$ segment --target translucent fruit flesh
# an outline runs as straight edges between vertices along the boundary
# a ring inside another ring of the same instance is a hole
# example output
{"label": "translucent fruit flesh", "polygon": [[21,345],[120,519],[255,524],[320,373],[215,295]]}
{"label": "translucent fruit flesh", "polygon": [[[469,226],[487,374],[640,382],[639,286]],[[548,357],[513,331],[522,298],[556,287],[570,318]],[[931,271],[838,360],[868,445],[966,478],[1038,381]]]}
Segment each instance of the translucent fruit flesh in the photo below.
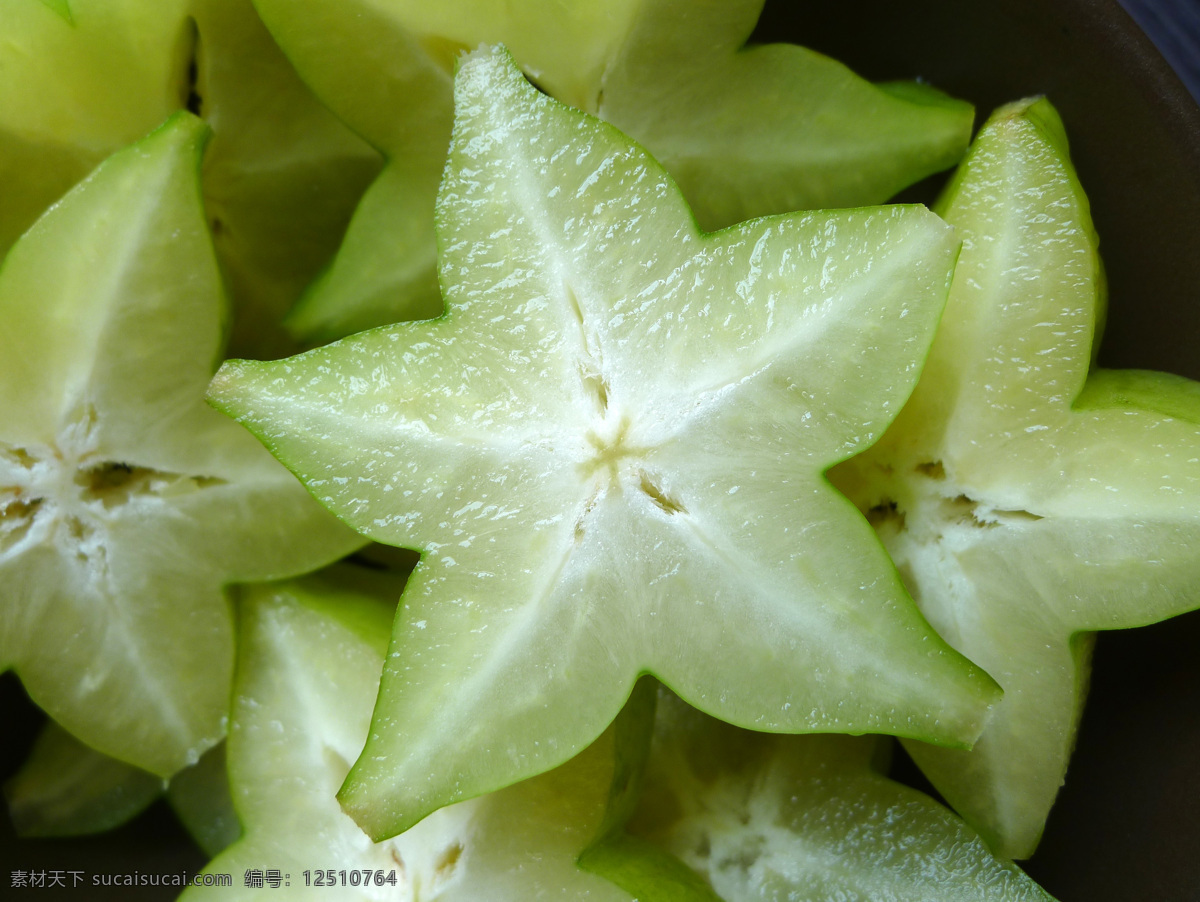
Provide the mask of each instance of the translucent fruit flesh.
{"label": "translucent fruit flesh", "polygon": [[5,40],[0,49],[0,194],[0,256],[40,214],[110,154],[148,133],[174,111],[191,108],[215,130],[206,162],[204,190],[218,253],[234,298],[233,343],[241,355],[276,356],[297,349],[278,322],[334,250],[356,201],[380,167],[380,157],[321,106],[293,72],[246,0],[72,0],[65,15],[33,0],[0,1]]}
{"label": "translucent fruit flesh", "polygon": [[762,0],[699,3],[689,0],[560,3],[550,0],[503,4],[465,0],[432,4],[411,0],[255,0],[259,12],[298,70],[329,107],[389,157],[388,168],[363,199],[335,261],[288,317],[295,334],[312,342],[327,341],[372,326],[441,313],[435,277],[434,205],[452,122],[451,72],[456,55],[481,43],[503,43],[534,82],[552,96],[608,120],[648,147],[680,184],[702,227],[713,230],[755,216],[801,209],[880,203],[905,186],[958,161],[969,139],[973,108],[926,88],[893,89],[873,86],[830,59],[795,46],[744,47],[761,10]]}
{"label": "translucent fruit flesh", "polygon": [[[604,826],[615,795],[620,796],[622,759],[630,753],[625,744],[643,745],[653,718],[653,688],[642,692],[616,726],[577,758],[560,769],[500,792],[439,811],[412,831],[375,844],[338,808],[336,790],[365,740],[394,608],[388,588],[354,578],[344,566],[308,580],[246,589],[241,602],[242,648],[229,743],[229,766],[235,801],[246,835],[209,864],[210,872],[239,874],[267,863],[290,875],[290,886],[270,890],[284,898],[366,899],[519,902],[534,898],[631,902],[630,894],[577,866],[576,859]],[[189,888],[182,900],[257,898],[263,888]],[[367,880],[351,886],[337,880],[336,872],[371,872]],[[325,871],[334,871],[335,880],[319,889],[305,882],[322,880]]]}
{"label": "translucent fruit flesh", "polygon": [[458,120],[439,208],[445,317],[375,330],[282,362],[227,362],[209,390],[212,402],[247,425],[337,514],[374,540],[424,550],[404,597],[371,737],[342,798],[372,836],[390,836],[441,806],[552,768],[591,742],[614,717],[641,673],[654,672],[694,704],[722,718],[761,729],[881,731],[967,745],[982,726],[994,689],[986,678],[939,642],[914,610],[866,523],[823,479],[823,470],[875,439],[905,400],[934,329],[957,249],[954,238],[934,216],[916,207],[779,217],[705,236],[696,227],[678,191],[652,159],[613,129],[538,94],[498,50],[464,62],[458,77]]}
{"label": "translucent fruit flesh", "polygon": [[204,404],[204,391],[220,351],[225,300],[199,193],[199,165],[208,129],[190,114],[178,114],[151,136],[109,159],[47,214],[11,249],[0,274],[0,665],[15,667],[32,698],[69,732],[100,751],[164,777],[194,761],[223,735],[233,651],[232,624],[222,586],[228,582],[298,573],[349,552],[362,542],[314,503],[299,484],[254,442]]}
{"label": "translucent fruit flesh", "polygon": [[1200,531],[1200,389],[1185,380],[1158,374],[1088,371],[1104,300],[1104,282],[1085,196],[1070,165],[1063,126],[1047,101],[1022,102],[1000,110],[981,133],[938,209],[963,234],[964,244],[947,310],[921,381],[904,411],[878,445],[830,475],[869,513],[922,611],[949,642],[993,675],[1006,690],[996,714],[971,753],[910,744],[910,752],[944,796],[1003,854],[1020,858],[1032,853],[1064,774],[1086,688],[1089,631],[1137,626],[1181,613],[1200,605],[1200,562],[1195,553]]}

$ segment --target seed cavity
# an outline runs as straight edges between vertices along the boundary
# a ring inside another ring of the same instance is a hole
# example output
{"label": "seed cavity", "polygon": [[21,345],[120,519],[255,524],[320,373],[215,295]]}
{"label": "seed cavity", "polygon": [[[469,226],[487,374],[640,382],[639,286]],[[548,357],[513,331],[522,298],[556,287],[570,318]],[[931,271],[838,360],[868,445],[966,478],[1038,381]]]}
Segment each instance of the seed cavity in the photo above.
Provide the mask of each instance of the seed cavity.
{"label": "seed cavity", "polygon": [[914,468],[916,472],[929,478],[940,481],[945,480],[946,475],[943,463],[939,461],[919,463]]}
{"label": "seed cavity", "polygon": [[8,501],[0,501],[0,554],[20,543],[29,532],[44,501],[42,498],[23,499],[19,497]]}
{"label": "seed cavity", "polygon": [[576,292],[568,282],[563,281],[563,292],[568,308],[573,314],[579,328],[582,351],[579,367],[580,376],[586,392],[594,399],[599,416],[603,417],[608,412],[610,387],[602,372],[602,359],[598,348],[594,348],[588,337],[584,313]]}
{"label": "seed cavity", "polygon": [[451,879],[463,853],[463,846],[456,842],[444,850],[435,862],[435,880],[444,881]]}
{"label": "seed cavity", "polygon": [[173,497],[199,490],[225,484],[225,480],[214,477],[188,476],[117,462],[105,461],[77,471],[73,480],[81,488],[80,497],[84,502],[98,502],[106,509],[112,509],[128,503],[137,497]]}
{"label": "seed cavity", "polygon": [[898,531],[902,531],[905,526],[905,513],[899,509],[895,501],[887,500],[870,508],[867,512],[866,517],[871,526],[878,530],[886,525],[894,528]]}
{"label": "seed cavity", "polygon": [[639,488],[662,510],[669,515],[686,514],[687,510],[682,502],[666,493],[645,471],[639,471]]}
{"label": "seed cavity", "polygon": [[987,522],[978,515],[978,507],[966,494],[961,494],[953,498],[945,498],[940,501],[939,512],[943,522],[962,525],[967,525],[982,528],[988,526]]}
{"label": "seed cavity", "polygon": [[24,449],[19,447],[0,447],[0,457],[2,457],[12,464],[25,470],[29,471],[33,470],[37,460]]}
{"label": "seed cavity", "polygon": [[930,461],[918,464],[913,468],[914,472],[939,485],[917,482],[911,487],[917,490],[919,496],[910,510],[901,509],[895,500],[885,499],[865,512],[868,521],[880,534],[909,531],[920,541],[940,541],[953,529],[990,530],[1001,526],[1035,522],[1043,517],[1021,509],[995,509],[963,492],[951,496],[946,490],[950,488],[942,461]]}

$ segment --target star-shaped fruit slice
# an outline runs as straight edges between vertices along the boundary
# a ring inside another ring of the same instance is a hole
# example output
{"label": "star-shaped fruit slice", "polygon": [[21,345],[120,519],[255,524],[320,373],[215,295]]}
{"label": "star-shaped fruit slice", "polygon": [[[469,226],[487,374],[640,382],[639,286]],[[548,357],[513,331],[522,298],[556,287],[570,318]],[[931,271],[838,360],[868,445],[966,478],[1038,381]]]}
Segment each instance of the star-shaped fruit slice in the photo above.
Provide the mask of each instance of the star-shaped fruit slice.
{"label": "star-shaped fruit slice", "polygon": [[[545,898],[633,902],[634,895],[577,865],[577,858],[633,800],[627,797],[644,760],[654,712],[654,686],[645,682],[615,724],[579,756],[554,771],[499,792],[445,808],[401,836],[375,843],[340,809],[335,793],[366,738],[395,605],[380,598],[381,587],[342,566],[305,580],[247,588],[240,600],[240,647],[229,742],[229,770],[235,803],[246,834],[208,865],[207,872],[238,875],[235,887],[191,888],[182,901],[260,897],[264,888],[244,885],[242,875],[271,869],[288,875],[288,886],[265,887],[282,898],[436,899],[446,902],[517,902]],[[639,888],[652,891],[636,897],[709,902],[708,894],[683,894],[668,869],[639,873]]]}
{"label": "star-shaped fruit slice", "polygon": [[824,478],[824,470],[875,440],[909,394],[939,316],[958,247],[952,232],[923,207],[894,207],[767,218],[710,235],[700,232],[676,187],[652,158],[617,130],[536,92],[501,50],[486,50],[463,62],[456,83],[457,121],[438,210],[445,316],[380,328],[282,362],[227,361],[209,389],[212,402],[244,423],[341,518],[375,540],[424,552],[404,595],[371,735],[341,798],[372,836],[392,836],[443,805],[546,771],[590,744],[616,715],[640,674],[653,672],[695,706],[728,721],[764,730],[886,732],[967,746],[981,728],[996,688],[987,677],[945,646],[919,616],[867,523]]}
{"label": "star-shaped fruit slice", "polygon": [[962,820],[923,793],[888,779],[879,764],[887,760],[890,742],[880,737],[778,736],[746,732],[703,716],[666,693],[660,698],[654,740],[644,779],[645,790],[628,828],[678,856],[706,878],[724,902],[777,899],[789,902],[837,902],[843,900],[978,902],[1046,902],[1051,898],[1012,862],[996,856]]}
{"label": "star-shaped fruit slice", "polygon": [[1089,371],[1104,300],[1104,282],[1088,205],[1070,162],[1063,125],[1047,100],[1022,102],[999,110],[981,133],[938,208],[965,240],[947,310],[921,381],[908,405],[880,443],[833,475],[871,516],[922,611],[949,642],[993,675],[1006,691],[997,713],[973,751],[952,751],[910,742],[908,749],[943,795],[1003,854],[1019,858],[1031,855],[1064,775],[1085,693],[1091,631],[1139,626],[1196,608],[1200,598],[1200,388],[1185,379],[1147,372]]}
{"label": "star-shaped fruit slice", "polygon": [[231,343],[241,354],[272,357],[297,350],[279,320],[335,250],[359,196],[379,170],[380,156],[326,110],[301,82],[256,15],[249,0],[68,0],[49,4],[36,0],[0,0],[4,39],[0,47],[0,245],[0,256],[38,216],[107,156],[155,129],[173,111],[188,108],[202,116],[215,131],[205,163],[205,198],[217,248],[235,304]]}
{"label": "star-shaped fruit slice", "polygon": [[221,349],[225,299],[200,196],[199,165],[207,128],[183,112],[136,145],[113,156],[55,206],[12,248],[0,272],[0,666],[15,668],[33,700],[83,743],[163,777],[194,761],[223,735],[233,659],[232,621],[222,586],[228,582],[294,575],[345,554],[362,542],[305,494],[303,487],[247,435],[204,403],[204,392]]}
{"label": "star-shaped fruit slice", "polygon": [[263,19],[299,71],[328,106],[390,159],[388,167],[364,197],[335,261],[288,318],[298,336],[321,342],[372,326],[441,313],[435,273],[434,204],[452,121],[451,67],[457,52],[485,43],[504,43],[530,78],[552,96],[606,119],[646,146],[677,180],[703,228],[716,229],[754,216],[820,207],[880,203],[910,183],[956,163],[968,143],[974,110],[926,86],[873,86],[831,59],[797,46],[746,47],[764,0],[696,4],[693,0],[527,0],[502,4],[481,0],[254,0]]}

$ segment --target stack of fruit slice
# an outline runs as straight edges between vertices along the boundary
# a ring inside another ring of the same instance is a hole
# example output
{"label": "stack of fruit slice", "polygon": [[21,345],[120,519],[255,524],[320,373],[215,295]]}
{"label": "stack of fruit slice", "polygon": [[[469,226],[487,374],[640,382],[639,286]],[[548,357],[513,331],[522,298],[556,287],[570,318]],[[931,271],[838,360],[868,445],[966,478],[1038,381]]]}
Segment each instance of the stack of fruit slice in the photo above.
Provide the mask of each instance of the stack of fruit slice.
{"label": "stack of fruit slice", "polygon": [[[1200,605],[1200,386],[1162,374],[1088,371],[1105,297],[1095,237],[1058,116],[1044,99],[1009,105],[985,125],[933,214],[914,205],[784,213],[796,207],[871,204],[959,157],[971,110],[920,85],[872,87],[828,60],[794,47],[741,48],[762,3],[521,4],[481,14],[396,0],[255,0],[268,27],[319,97],[389,160],[363,199],[337,256],[291,315],[291,329],[309,341],[417,315],[282,361],[227,360],[207,396],[263,442],[202,403],[222,347],[223,276],[240,305],[239,346],[267,355],[285,347],[277,316],[331,251],[377,157],[314,101],[273,48],[243,91],[241,69],[270,38],[241,0],[142,6],[0,0],[19,12],[16,47],[78,42],[89,78],[131,49],[152,119],[187,104],[217,130],[201,180],[206,125],[186,111],[107,160],[15,241],[0,273],[0,658],[55,719],[8,790],[14,819],[28,835],[104,829],[138,812],[165,788],[222,873],[275,874],[295,893],[357,898],[700,900],[877,898],[1045,899],[1009,859],[1032,853],[1064,773],[1085,691],[1089,631],[1146,624]],[[0,178],[41,145],[55,146],[1,224],[7,241],[97,159],[150,126],[100,115],[95,141],[67,118],[35,135],[21,90],[0,93]],[[240,589],[232,708],[234,625],[224,584],[287,577],[341,558],[370,540],[421,551],[416,567],[382,574],[343,564],[308,580]],[[896,735],[965,821],[875,771],[892,740],[765,736],[763,732]],[[245,111],[282,89],[287,99],[272,126]],[[0,65],[17,89],[35,71]]]}

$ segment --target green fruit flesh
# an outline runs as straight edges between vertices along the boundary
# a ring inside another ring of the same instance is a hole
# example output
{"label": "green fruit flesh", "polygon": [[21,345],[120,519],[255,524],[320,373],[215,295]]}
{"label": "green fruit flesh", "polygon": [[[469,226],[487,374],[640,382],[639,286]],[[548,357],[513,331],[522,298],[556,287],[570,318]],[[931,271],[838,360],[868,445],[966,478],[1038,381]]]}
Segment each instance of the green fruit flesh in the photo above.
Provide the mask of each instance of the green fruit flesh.
{"label": "green fruit flesh", "polygon": [[995,856],[963,822],[927,796],[885,778],[870,765],[879,739],[829,736],[786,737],[747,733],[707,718],[666,697],[662,699],[646,780],[647,790],[629,828],[675,854],[705,877],[724,901],[774,900],[785,902],[839,902],[846,899],[898,902],[920,899],[971,902],[1044,902],[1050,898],[1011,862]]}
{"label": "green fruit flesh", "polygon": [[[432,209],[427,203],[441,174],[431,166],[423,171],[428,179],[419,179],[400,163],[391,163],[365,193],[353,217],[338,255],[288,314],[285,325],[295,334],[317,344],[396,320],[425,319],[439,316],[444,308],[432,261],[436,256]],[[329,299],[355,298],[354,304],[330,303]],[[383,253],[380,244],[388,241],[391,252]]]}
{"label": "green fruit flesh", "polygon": [[166,791],[167,799],[197,843],[211,855],[215,855],[239,836],[241,828],[233,811],[225,770],[224,743],[207,750],[197,763],[178,772],[168,781],[108,756],[84,744],[50,720],[42,730],[21,769],[3,786],[13,827],[19,837],[66,837],[103,832],[118,827],[140,814]]}
{"label": "green fruit flesh", "polygon": [[[498,793],[444,809],[404,835],[375,844],[339,809],[335,792],[366,738],[394,606],[378,590],[350,589],[344,584],[349,567],[307,581],[252,588],[243,593],[241,615],[242,648],[229,742],[229,767],[235,801],[246,835],[208,865],[213,873],[238,873],[268,864],[290,874],[290,888],[273,891],[283,898],[388,898],[520,902],[535,898],[629,901],[631,896],[601,878],[580,870],[574,861],[609,821],[611,801],[625,783],[617,778],[629,743],[644,747],[653,717],[653,687],[641,692],[619,722],[582,755],[556,771]],[[335,886],[318,891],[305,885],[303,872],[368,870],[394,876],[393,885]],[[183,899],[258,897],[261,889],[191,889]]]}
{"label": "green fruit flesh", "polygon": [[190,41],[185,24],[186,4],[181,0],[148,3],[144,0],[76,0],[70,5],[21,0],[0,0],[0,19],[4,24],[5,43],[0,48],[0,183],[4,188],[4,204],[0,206],[0,256],[46,209],[109,154],[139,138],[183,105],[186,94],[186,69]]}
{"label": "green fruit flesh", "polygon": [[762,0],[723,2],[687,0],[645,0],[636,23],[604,77],[598,114],[638,140],[658,159],[679,184],[703,228],[716,229],[756,216],[806,209],[857,206],[882,202],[919,179],[952,166],[960,159],[969,139],[974,114],[971,106],[919,85],[881,88],[860,79],[841,64],[805,48],[789,45],[745,46],[762,8]]}
{"label": "green fruit flesh", "polygon": [[376,330],[283,362],[227,362],[209,390],[212,402],[247,425],[338,515],[376,541],[424,549],[400,613],[371,738],[342,795],[350,811],[376,837],[391,835],[445,804],[548,770],[590,743],[615,716],[641,673],[653,672],[695,704],[734,723],[771,730],[884,731],[962,745],[974,740],[994,693],[989,681],[941,644],[916,613],[868,526],[824,480],[822,471],[877,437],[910,391],[942,303],[957,246],[946,228],[922,208],[899,208],[781,217],[707,236],[697,230],[677,190],[653,160],[613,129],[536,93],[500,52],[483,52],[459,68],[456,135],[439,205],[442,281],[449,311],[440,319]]}
{"label": "green fruit flesh", "polygon": [[440,313],[432,288],[435,263],[430,225],[452,117],[448,71],[456,52],[483,42],[506,44],[531,79],[553,96],[609,120],[648,146],[680,183],[702,226],[716,229],[755,216],[798,209],[879,203],[906,185],[958,161],[967,143],[973,115],[971,107],[924,88],[879,89],[822,56],[796,47],[742,48],[761,10],[761,0],[722,4],[647,0],[610,4],[544,2],[500,5],[474,2],[429,4],[402,0],[255,0],[261,16],[298,69],[332,110],[389,156],[388,174],[368,194],[329,273],[310,290],[288,324],[307,341],[326,341],[365,327]]}
{"label": "green fruit flesh", "polygon": [[74,735],[100,751],[164,777],[191,763],[222,736],[232,663],[232,625],[222,585],[228,581],[288,575],[324,563],[362,543],[312,502],[295,480],[241,431],[204,405],[204,391],[220,348],[223,292],[199,194],[199,163],[208,129],[189,114],[177,114],[161,129],[105,163],[39,221],[9,253],[0,274],[0,664],[15,667],[33,699]]}
{"label": "green fruit flesh", "polygon": [[879,445],[831,475],[870,514],[916,601],[942,636],[1001,682],[1006,694],[980,741],[970,753],[909,744],[911,753],[945,797],[1004,855],[1031,855],[1066,769],[1086,688],[1087,631],[1138,626],[1197,607],[1200,482],[1200,389],[1186,380],[1147,373],[1088,373],[1105,288],[1086,200],[1070,164],[1061,120],[1045,100],[1019,103],[999,111],[980,135],[938,208],[965,240],[947,310],[921,381],[905,409]]}
{"label": "green fruit flesh", "polygon": [[217,248],[236,307],[229,347],[233,353],[257,356],[280,356],[298,349],[280,324],[283,317],[336,249],[358,200],[383,164],[377,153],[326,110],[299,79],[258,18],[249,0],[195,0],[194,14],[199,35],[196,87],[201,114],[215,131],[204,174],[204,190]]}

